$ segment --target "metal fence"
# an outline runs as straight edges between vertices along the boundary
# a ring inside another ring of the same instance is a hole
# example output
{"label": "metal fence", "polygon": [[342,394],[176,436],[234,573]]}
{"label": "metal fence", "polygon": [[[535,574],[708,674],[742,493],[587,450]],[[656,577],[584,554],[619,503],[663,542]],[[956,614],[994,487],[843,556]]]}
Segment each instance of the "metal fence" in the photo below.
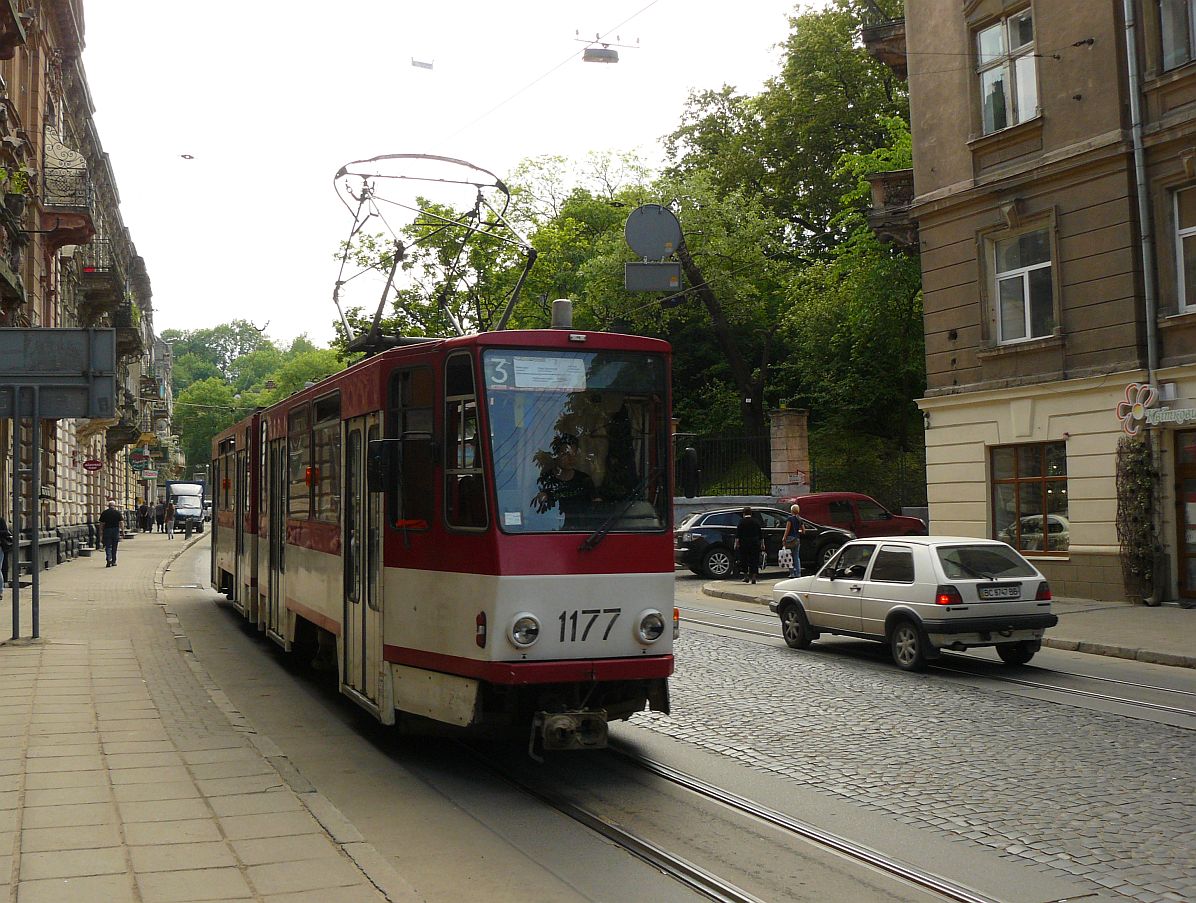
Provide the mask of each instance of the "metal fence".
{"label": "metal fence", "polygon": [[690,446],[696,450],[699,473],[699,495],[768,495],[771,491],[771,444],[769,436],[699,436],[691,434],[677,434],[676,443],[678,454]]}

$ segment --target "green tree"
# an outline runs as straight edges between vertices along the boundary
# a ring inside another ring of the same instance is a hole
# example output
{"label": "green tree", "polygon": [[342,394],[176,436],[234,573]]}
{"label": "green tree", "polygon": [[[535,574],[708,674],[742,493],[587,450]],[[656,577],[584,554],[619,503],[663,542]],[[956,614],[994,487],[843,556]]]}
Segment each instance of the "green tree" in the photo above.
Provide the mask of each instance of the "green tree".
{"label": "green tree", "polygon": [[[837,220],[842,195],[853,186],[840,170],[839,161],[845,155],[867,153],[887,140],[886,117],[909,118],[906,85],[884,65],[870,58],[858,38],[864,12],[874,12],[875,3],[858,0],[838,0],[826,9],[801,13],[791,18],[781,73],[768,81],[764,90],[754,97],[737,96],[731,88],[692,95],[681,125],[665,141],[673,173],[703,171],[723,190],[735,189],[758,196],[788,225],[785,235],[789,247],[804,260],[827,256],[847,235]],[[899,14],[900,3],[884,2],[885,11]]]}
{"label": "green tree", "polygon": [[345,365],[334,348],[302,351],[290,357],[270,377],[276,384],[274,389],[262,392],[256,399],[259,404],[265,405],[273,404],[303,389],[309,382],[317,382],[343,369]]}
{"label": "green tree", "polygon": [[214,377],[201,380],[186,387],[175,400],[174,413],[174,426],[180,436],[181,444],[189,466],[211,460],[211,441],[216,434],[234,423],[252,409],[252,405],[233,399],[237,392],[221,378]]}

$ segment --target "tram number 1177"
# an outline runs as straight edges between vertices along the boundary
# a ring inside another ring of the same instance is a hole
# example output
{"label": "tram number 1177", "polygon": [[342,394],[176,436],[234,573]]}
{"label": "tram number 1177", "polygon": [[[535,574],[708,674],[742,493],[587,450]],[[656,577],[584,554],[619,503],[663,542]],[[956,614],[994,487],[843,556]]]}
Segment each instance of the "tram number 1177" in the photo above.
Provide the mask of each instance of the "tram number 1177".
{"label": "tram number 1177", "polygon": [[560,628],[560,642],[585,642],[599,620],[603,615],[608,616],[602,636],[603,641],[607,640],[614,625],[621,613],[621,608],[609,608],[607,609],[589,609],[566,611],[562,611],[559,616]]}

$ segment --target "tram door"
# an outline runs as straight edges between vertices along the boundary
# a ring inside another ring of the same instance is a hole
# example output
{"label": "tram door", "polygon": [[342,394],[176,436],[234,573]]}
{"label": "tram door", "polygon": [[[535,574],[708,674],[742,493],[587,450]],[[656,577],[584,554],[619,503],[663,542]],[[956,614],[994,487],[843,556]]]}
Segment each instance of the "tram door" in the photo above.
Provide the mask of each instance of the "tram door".
{"label": "tram door", "polygon": [[344,503],[342,507],[344,528],[343,547],[344,577],[343,684],[376,706],[379,699],[379,679],[382,657],[382,601],[380,591],[381,540],[381,494],[366,492],[366,453],[369,441],[379,437],[378,415],[350,419],[346,424],[344,442]]}
{"label": "tram door", "polygon": [[249,600],[244,597],[241,581],[241,575],[245,538],[246,498],[248,491],[246,464],[248,457],[248,451],[240,451],[235,454],[234,477],[234,518],[233,599],[235,605],[243,612],[248,612]]}
{"label": "tram door", "polygon": [[269,484],[267,496],[267,543],[268,569],[265,623],[268,635],[277,640],[282,641],[281,605],[283,573],[285,569],[284,554],[285,548],[287,473],[286,440],[274,440],[268,446],[267,469],[262,479]]}

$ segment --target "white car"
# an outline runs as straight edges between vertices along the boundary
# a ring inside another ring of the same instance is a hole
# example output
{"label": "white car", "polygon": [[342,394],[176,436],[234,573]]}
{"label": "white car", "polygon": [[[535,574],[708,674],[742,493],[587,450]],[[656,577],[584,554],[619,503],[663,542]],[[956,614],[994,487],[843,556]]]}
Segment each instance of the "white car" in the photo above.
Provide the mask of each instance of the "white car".
{"label": "white car", "polygon": [[994,645],[1004,663],[1025,665],[1041,647],[1042,634],[1059,620],[1051,611],[1051,592],[1048,582],[1032,564],[1003,542],[965,537],[907,536],[851,540],[814,575],[780,581],[774,587],[770,609],[779,615],[784,639],[791,648],[803,649],[824,633],[866,638],[889,644],[895,663],[904,670],[918,670],[942,651]]}

